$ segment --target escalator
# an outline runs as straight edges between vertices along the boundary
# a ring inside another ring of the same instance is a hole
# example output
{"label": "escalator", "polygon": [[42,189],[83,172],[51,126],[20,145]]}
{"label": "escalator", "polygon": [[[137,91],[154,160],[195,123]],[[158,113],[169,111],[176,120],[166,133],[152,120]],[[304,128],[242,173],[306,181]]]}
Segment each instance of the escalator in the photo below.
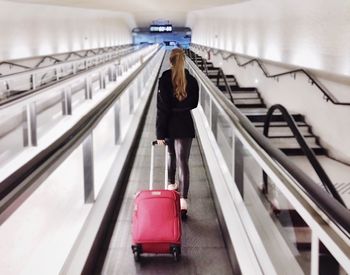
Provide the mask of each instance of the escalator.
{"label": "escalator", "polygon": [[[263,133],[266,121],[269,120],[269,133],[268,137],[271,143],[303,168],[307,167],[307,171],[311,170],[320,185],[323,187],[325,173],[319,173],[316,168],[317,173],[311,167],[312,162],[306,164],[307,159],[304,156],[305,150],[297,139],[295,133],[291,130],[290,125],[285,119],[285,115],[282,110],[269,114],[267,106],[264,103],[260,93],[256,87],[240,87],[237,80],[234,75],[226,75],[221,68],[215,66],[194,52],[190,50],[186,52],[193,61],[206,75],[239,110],[242,114],[246,116],[259,132]],[[265,188],[268,182],[273,183],[264,177],[264,184],[259,186],[270,205],[272,212],[280,225],[293,241],[293,245],[298,250],[301,255],[309,255],[311,250],[311,231],[307,224],[285,198],[282,194],[276,194],[276,189],[268,192]],[[302,115],[294,112],[290,117],[295,123],[296,128],[299,132],[314,156],[326,158],[327,151],[319,144],[318,139],[313,133],[310,124],[309,126]],[[321,243],[320,250],[320,262],[322,262],[322,269],[320,274],[335,274],[339,273],[339,267],[337,263],[326,248]],[[333,194],[339,202],[345,205],[343,199],[339,194],[342,191],[339,184],[333,184],[329,181],[331,186],[334,190]],[[225,135],[230,136],[229,127]],[[323,188],[328,191],[327,185]],[[301,158],[306,159],[300,163]],[[314,161],[318,163],[316,159]]]}

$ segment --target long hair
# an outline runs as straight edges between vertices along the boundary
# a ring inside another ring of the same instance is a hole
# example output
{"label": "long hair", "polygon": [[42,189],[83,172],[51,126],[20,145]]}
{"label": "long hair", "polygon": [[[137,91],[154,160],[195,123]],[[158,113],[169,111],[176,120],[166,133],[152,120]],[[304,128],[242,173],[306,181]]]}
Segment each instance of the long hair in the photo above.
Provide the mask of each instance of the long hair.
{"label": "long hair", "polygon": [[175,97],[180,101],[184,100],[187,96],[187,90],[186,92],[187,82],[185,72],[185,55],[183,50],[178,48],[172,50],[170,57],[170,62],[172,66],[171,70],[172,72],[172,81],[174,92]]}

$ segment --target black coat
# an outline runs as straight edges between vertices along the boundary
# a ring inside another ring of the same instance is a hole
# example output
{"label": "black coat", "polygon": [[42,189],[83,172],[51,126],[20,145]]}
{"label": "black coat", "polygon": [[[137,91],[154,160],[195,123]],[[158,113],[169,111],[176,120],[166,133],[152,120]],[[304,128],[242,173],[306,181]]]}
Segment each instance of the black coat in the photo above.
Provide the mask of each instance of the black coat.
{"label": "black coat", "polygon": [[198,104],[199,90],[197,80],[191,75],[187,69],[185,71],[187,83],[187,96],[184,100],[180,101],[175,97],[171,78],[171,70],[168,70],[163,73],[159,80],[157,99],[157,101],[156,135],[158,139],[170,138],[174,139],[181,138],[195,138],[195,131],[190,110],[196,108]]}

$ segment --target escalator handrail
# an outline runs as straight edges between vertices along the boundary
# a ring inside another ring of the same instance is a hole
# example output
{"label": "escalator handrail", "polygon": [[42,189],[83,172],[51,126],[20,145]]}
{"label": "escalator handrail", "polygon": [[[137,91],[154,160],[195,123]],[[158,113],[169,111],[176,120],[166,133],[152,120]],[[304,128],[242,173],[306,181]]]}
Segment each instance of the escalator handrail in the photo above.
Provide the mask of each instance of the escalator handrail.
{"label": "escalator handrail", "polygon": [[95,106],[86,114],[77,121],[76,124],[45,149],[40,152],[33,158],[23,165],[10,175],[0,182],[0,201],[3,201],[0,205],[0,214],[6,211],[8,207],[10,207],[14,200],[16,200],[17,194],[30,187],[30,185],[19,188],[27,179],[30,179],[31,175],[36,173],[36,170],[40,170],[40,167],[45,166],[45,164],[51,156],[66,146],[72,143],[75,138],[85,133],[94,125],[98,122],[102,115],[106,113],[111,105],[122,93],[130,84],[137,75],[141,72],[160,49],[160,47],[158,47],[151,57],[142,64],[116,87],[114,91],[108,95]]}
{"label": "escalator handrail", "polygon": [[317,159],[314,153],[310,148],[302,134],[300,132],[293,118],[288,111],[283,105],[279,104],[274,104],[276,105],[271,106],[267,112],[266,119],[264,123],[263,133],[267,138],[270,125],[274,112],[278,110],[280,111],[282,115],[288,126],[292,132],[305,155],[314,169],[319,178],[327,191],[331,193],[334,198],[346,208],[346,205],[336,189],[334,185],[326,173]]}
{"label": "escalator handrail", "polygon": [[212,81],[207,79],[201,70],[192,66],[205,84],[211,90],[210,94],[218,103],[233,125],[239,124],[258,144],[269,156],[273,160],[279,163],[303,188],[307,192],[305,192],[314,203],[328,216],[330,220],[342,230],[348,239],[350,236],[350,211],[341,204],[329,194],[323,190],[323,188],[319,186],[307,175],[284,154],[278,149],[273,146],[268,138],[267,138],[255,128],[246,116],[241,113],[238,108],[233,105],[228,99],[215,85]]}

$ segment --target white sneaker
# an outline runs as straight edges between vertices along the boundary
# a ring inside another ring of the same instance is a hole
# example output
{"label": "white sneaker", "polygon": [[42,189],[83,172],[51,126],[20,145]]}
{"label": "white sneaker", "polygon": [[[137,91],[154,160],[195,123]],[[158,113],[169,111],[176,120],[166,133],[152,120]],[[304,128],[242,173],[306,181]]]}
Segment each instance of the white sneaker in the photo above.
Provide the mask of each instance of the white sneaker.
{"label": "white sneaker", "polygon": [[180,200],[180,205],[181,211],[187,211],[187,206],[188,208],[187,203],[186,199],[182,198]]}
{"label": "white sneaker", "polygon": [[188,219],[187,218],[187,212],[188,208],[186,199],[182,198],[180,200],[181,215],[181,219],[184,220]]}
{"label": "white sneaker", "polygon": [[178,188],[178,187],[177,183],[173,184],[169,184],[167,188],[169,190],[177,190]]}

